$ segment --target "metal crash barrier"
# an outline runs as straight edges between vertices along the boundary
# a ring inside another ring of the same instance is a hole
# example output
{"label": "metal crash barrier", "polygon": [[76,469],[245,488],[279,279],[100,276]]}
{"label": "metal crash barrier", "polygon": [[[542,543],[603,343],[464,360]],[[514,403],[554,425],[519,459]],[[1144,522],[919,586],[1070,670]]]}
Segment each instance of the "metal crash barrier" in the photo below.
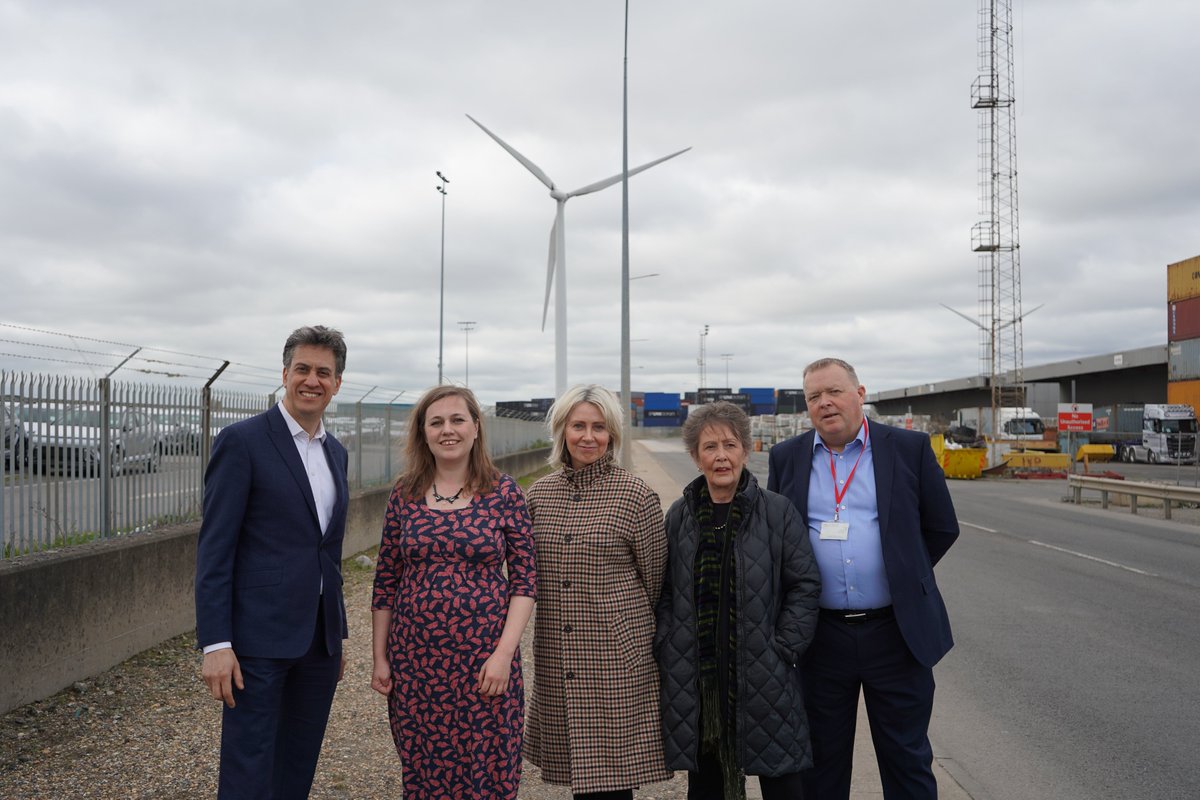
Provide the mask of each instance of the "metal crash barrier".
{"label": "metal crash barrier", "polygon": [[1162,501],[1165,519],[1171,519],[1172,504],[1193,503],[1200,503],[1200,488],[1152,483],[1145,483],[1081,475],[1073,475],[1068,477],[1068,485],[1071,490],[1072,501],[1076,504],[1082,503],[1082,491],[1087,490],[1100,492],[1102,509],[1108,509],[1110,494],[1129,496],[1130,512],[1137,515],[1139,497]]}

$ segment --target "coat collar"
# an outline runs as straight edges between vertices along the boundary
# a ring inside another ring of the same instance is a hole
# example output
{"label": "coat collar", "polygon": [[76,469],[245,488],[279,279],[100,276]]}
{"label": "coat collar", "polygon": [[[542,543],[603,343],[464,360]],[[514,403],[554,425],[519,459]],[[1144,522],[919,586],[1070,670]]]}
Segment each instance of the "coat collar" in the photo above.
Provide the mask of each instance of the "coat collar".
{"label": "coat collar", "polygon": [[576,469],[569,465],[563,465],[563,477],[577,490],[584,490],[599,482],[613,470],[615,464],[612,452],[607,452],[594,462],[579,469]]}

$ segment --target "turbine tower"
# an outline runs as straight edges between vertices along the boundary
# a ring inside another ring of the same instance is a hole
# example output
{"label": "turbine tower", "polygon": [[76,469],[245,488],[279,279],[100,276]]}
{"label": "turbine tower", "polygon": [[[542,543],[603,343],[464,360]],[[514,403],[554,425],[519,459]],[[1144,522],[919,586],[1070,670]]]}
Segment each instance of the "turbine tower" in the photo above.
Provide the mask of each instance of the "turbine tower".
{"label": "turbine tower", "polygon": [[[569,192],[561,191],[555,184],[539,167],[468,114],[468,118],[527,169],[550,190],[550,195],[556,202],[556,212],[550,235],[548,263],[542,326],[544,332],[550,300],[551,287],[555,286],[555,307],[556,315],[555,338],[555,397],[561,396],[567,388],[567,329],[564,212],[566,201],[573,197],[596,192],[622,180],[622,173]],[[630,177],[690,150],[689,147],[627,171]]]}
{"label": "turbine tower", "polygon": [[972,249],[979,254],[980,372],[990,377],[993,436],[998,434],[999,408],[1024,406],[1022,309],[1018,215],[1016,139],[1011,0],[980,0],[978,27],[979,73],[971,88],[972,107],[979,112],[980,221],[972,228]]}

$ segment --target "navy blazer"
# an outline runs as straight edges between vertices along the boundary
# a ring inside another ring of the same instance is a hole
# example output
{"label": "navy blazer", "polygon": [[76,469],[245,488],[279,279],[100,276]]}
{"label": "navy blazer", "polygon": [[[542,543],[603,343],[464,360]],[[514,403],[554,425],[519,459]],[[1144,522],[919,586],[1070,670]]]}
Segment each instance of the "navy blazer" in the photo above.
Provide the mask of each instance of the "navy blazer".
{"label": "navy blazer", "polygon": [[302,657],[311,647],[319,610],[324,617],[326,648],[331,655],[339,654],[348,634],[342,589],[341,558],[348,504],[347,451],[330,433],[323,442],[337,494],[327,531],[322,536],[313,493],[299,453],[278,406],[226,428],[215,439],[205,478],[203,518],[198,544],[195,590],[198,646],[230,641],[236,655],[288,659]]}
{"label": "navy blazer", "polygon": [[[955,542],[960,531],[943,472],[937,463],[927,435],[869,421],[883,558],[897,623],[910,651],[919,662],[930,668],[952,648],[953,641],[946,609],[934,576],[933,567]],[[815,432],[811,430],[771,448],[769,455],[768,488],[790,498],[808,525],[808,496]]]}

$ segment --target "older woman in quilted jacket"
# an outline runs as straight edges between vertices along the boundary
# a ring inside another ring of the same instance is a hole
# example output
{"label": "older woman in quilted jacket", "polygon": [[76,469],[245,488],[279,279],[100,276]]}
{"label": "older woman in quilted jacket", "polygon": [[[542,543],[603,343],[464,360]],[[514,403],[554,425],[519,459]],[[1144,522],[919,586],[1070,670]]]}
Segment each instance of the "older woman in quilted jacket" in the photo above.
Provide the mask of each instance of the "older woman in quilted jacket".
{"label": "older woman in quilted jacket", "polygon": [[551,408],[552,463],[561,468],[536,482],[528,491],[539,573],[539,594],[534,637],[534,679],[524,747],[525,758],[541,768],[545,782],[570,786],[577,800],[633,800],[633,788],[672,777],[664,762],[660,723],[658,675],[651,648],[655,629],[654,610],[663,578],[667,552],[660,499],[651,488],[614,462],[621,438],[621,406],[610,391],[595,385],[570,388]]}
{"label": "older woman in quilted jacket", "polygon": [[655,651],[661,670],[664,742],[668,767],[688,770],[688,800],[732,800],[745,797],[744,775],[758,775],[764,800],[794,800],[803,796],[798,773],[812,764],[798,662],[811,641],[817,624],[820,578],[805,525],[789,499],[761,488],[746,467],[750,442],[750,422],[740,407],[721,402],[694,407],[683,427],[684,444],[703,475],[691,482],[666,514],[669,566],[657,612]]}

